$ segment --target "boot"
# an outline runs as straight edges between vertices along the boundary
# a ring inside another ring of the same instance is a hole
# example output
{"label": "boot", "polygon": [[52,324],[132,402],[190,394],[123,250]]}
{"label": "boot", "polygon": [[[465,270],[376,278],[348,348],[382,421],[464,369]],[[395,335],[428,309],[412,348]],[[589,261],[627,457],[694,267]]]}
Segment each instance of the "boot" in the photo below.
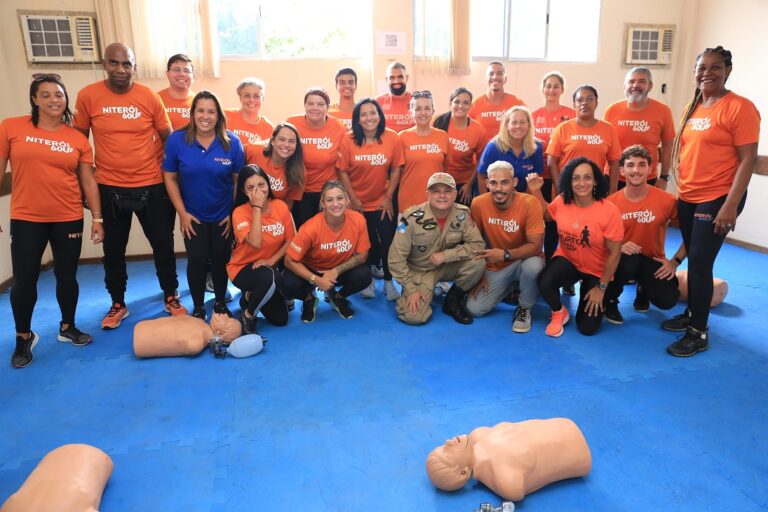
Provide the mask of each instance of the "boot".
{"label": "boot", "polygon": [[467,292],[466,292],[460,288],[454,283],[447,293],[445,297],[443,308],[443,312],[451,317],[457,322],[465,325],[473,323],[473,317],[467,310],[465,306],[467,296]]}

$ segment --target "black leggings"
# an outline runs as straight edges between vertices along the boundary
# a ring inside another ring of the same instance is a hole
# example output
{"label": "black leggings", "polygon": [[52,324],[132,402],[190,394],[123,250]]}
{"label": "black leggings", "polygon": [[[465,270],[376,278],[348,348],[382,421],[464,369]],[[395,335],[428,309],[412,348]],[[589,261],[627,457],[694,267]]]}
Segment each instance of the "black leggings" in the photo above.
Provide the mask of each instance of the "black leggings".
{"label": "black leggings", "polygon": [[[557,225],[555,221],[546,221],[545,225],[544,248],[545,258],[548,262],[552,257],[558,246],[559,241],[559,237],[557,229]],[[552,180],[548,178],[545,180],[541,190],[543,196],[547,203],[552,202]]]}
{"label": "black leggings", "polygon": [[382,218],[382,212],[381,210],[363,212],[366,220],[368,234],[371,245],[367,263],[370,265],[377,265],[382,262],[385,280],[392,281],[392,276],[389,271],[388,258],[389,249],[393,240],[396,224],[395,218],[391,218],[386,214]]}
{"label": "black leggings", "polygon": [[[680,230],[687,253],[688,261],[688,304],[691,314],[691,326],[700,331],[707,329],[711,301],[713,293],[713,269],[715,260],[725,239],[724,235],[717,234],[714,229],[714,221],[727,196],[722,196],[714,200],[703,203],[689,203],[679,199],[677,203]],[[737,216],[743,210],[746,200],[746,192],[737,206]]]}
{"label": "black leggings", "polygon": [[[340,275],[337,280],[337,289],[340,285],[339,293],[344,297],[348,297],[365,289],[372,282],[372,273],[369,265],[366,263],[357,266]],[[290,299],[295,299],[304,300],[314,288],[309,282],[293,273],[286,268],[283,273],[283,292],[285,296]]]}
{"label": "black leggings", "polygon": [[616,299],[622,294],[624,286],[629,280],[634,279],[652,304],[658,308],[664,310],[671,309],[677,302],[679,298],[679,284],[676,276],[670,280],[654,278],[654,273],[661,267],[661,263],[641,254],[629,255],[622,254],[613,280],[609,284],[604,299],[606,301]]}
{"label": "black leggings", "polygon": [[599,284],[599,277],[580,272],[569,260],[561,256],[556,256],[549,261],[538,277],[539,292],[553,311],[558,311],[563,307],[560,298],[560,288],[565,285],[569,285],[581,280],[580,297],[577,309],[575,322],[580,333],[586,335],[592,335],[597,331],[602,321],[602,313],[595,316],[588,316],[585,311],[586,303],[585,297],[588,291]]}
{"label": "black leggings", "polygon": [[320,200],[321,192],[307,192],[305,191],[302,198],[294,202],[292,212],[296,229],[298,230],[300,226],[319,212]]}
{"label": "black leggings", "polygon": [[178,287],[178,280],[174,250],[174,238],[175,210],[167,195],[164,183],[154,185],[123,190],[139,192],[147,191],[145,204],[134,212],[129,209],[121,209],[110,192],[111,187],[102,184],[98,184],[103,213],[105,237],[103,242],[105,279],[105,284],[113,302],[123,303],[128,279],[126,263],[126,249],[131,229],[132,218],[135,214],[152,249],[157,276],[165,297],[174,295]]}
{"label": "black leggings", "polygon": [[289,314],[284,296],[280,290],[282,276],[279,269],[265,265],[253,269],[249,263],[237,273],[233,282],[245,295],[247,291],[250,295],[246,309],[251,317],[261,311],[265,318],[272,323],[279,326],[287,325]]}
{"label": "black leggings", "polygon": [[81,251],[83,228],[83,220],[45,223],[11,219],[10,226],[12,269],[14,280],[10,295],[11,305],[17,333],[28,333],[31,329],[31,321],[37,298],[37,286],[41,262],[46,246],[50,241],[53,257],[53,265],[56,282],[56,296],[61,312],[61,322],[67,324],[74,324],[79,292],[79,288],[76,276]]}
{"label": "black leggings", "polygon": [[225,226],[219,226],[217,222],[192,224],[196,234],[191,239],[183,238],[187,254],[187,279],[190,292],[195,307],[204,307],[204,297],[207,272],[211,273],[216,301],[224,301],[228,279],[226,271],[226,265],[229,260],[231,249],[231,238],[222,236]]}

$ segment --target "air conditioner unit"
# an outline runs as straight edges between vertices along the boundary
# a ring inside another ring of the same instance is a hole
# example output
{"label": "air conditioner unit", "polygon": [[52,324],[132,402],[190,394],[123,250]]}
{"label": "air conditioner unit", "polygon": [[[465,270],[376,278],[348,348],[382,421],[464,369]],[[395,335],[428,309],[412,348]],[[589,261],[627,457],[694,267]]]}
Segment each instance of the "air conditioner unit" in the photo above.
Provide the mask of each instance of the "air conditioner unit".
{"label": "air conditioner unit", "polygon": [[671,66],[675,25],[628,25],[627,29],[625,61],[625,65],[648,65]]}
{"label": "air conditioner unit", "polygon": [[95,63],[101,60],[98,44],[95,21],[95,15],[57,15],[26,13],[19,13],[28,62],[33,63]]}

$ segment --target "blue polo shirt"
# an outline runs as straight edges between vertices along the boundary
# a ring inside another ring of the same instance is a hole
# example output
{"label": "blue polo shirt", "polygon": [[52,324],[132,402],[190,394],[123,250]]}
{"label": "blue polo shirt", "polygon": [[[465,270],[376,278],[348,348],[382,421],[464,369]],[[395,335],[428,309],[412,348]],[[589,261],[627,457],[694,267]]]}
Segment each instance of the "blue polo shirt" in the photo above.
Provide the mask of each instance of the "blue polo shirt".
{"label": "blue polo shirt", "polygon": [[237,184],[233,174],[237,174],[245,162],[244,150],[240,140],[233,132],[226,130],[230,140],[230,149],[226,152],[217,137],[207,150],[195,140],[190,146],[186,143],[184,130],[177,130],[170,135],[166,142],[162,170],[168,172],[177,172],[182,199],[186,210],[202,222],[218,222],[230,215],[232,209],[234,188]]}
{"label": "blue polo shirt", "polygon": [[515,175],[518,180],[515,189],[520,192],[525,192],[527,188],[526,176],[531,172],[535,172],[541,175],[544,169],[543,152],[541,141],[536,141],[536,151],[532,156],[526,156],[523,152],[518,158],[512,151],[506,152],[501,152],[493,140],[488,143],[481,156],[478,166],[478,173],[487,178],[487,170],[490,165],[497,161],[506,161],[513,165]]}

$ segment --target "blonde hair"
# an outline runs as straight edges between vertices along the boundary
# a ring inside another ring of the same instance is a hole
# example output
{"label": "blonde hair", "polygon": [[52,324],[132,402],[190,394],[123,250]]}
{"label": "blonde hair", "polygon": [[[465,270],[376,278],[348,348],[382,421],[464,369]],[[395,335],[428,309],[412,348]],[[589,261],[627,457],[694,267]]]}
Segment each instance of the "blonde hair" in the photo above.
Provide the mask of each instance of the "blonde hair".
{"label": "blonde hair", "polygon": [[504,112],[499,128],[499,132],[493,139],[498,149],[502,152],[510,152],[512,149],[512,139],[507,126],[511,117],[517,112],[524,112],[529,125],[528,131],[523,139],[523,153],[525,157],[529,157],[535,154],[536,148],[535,128],[530,111],[525,106],[515,106]]}

